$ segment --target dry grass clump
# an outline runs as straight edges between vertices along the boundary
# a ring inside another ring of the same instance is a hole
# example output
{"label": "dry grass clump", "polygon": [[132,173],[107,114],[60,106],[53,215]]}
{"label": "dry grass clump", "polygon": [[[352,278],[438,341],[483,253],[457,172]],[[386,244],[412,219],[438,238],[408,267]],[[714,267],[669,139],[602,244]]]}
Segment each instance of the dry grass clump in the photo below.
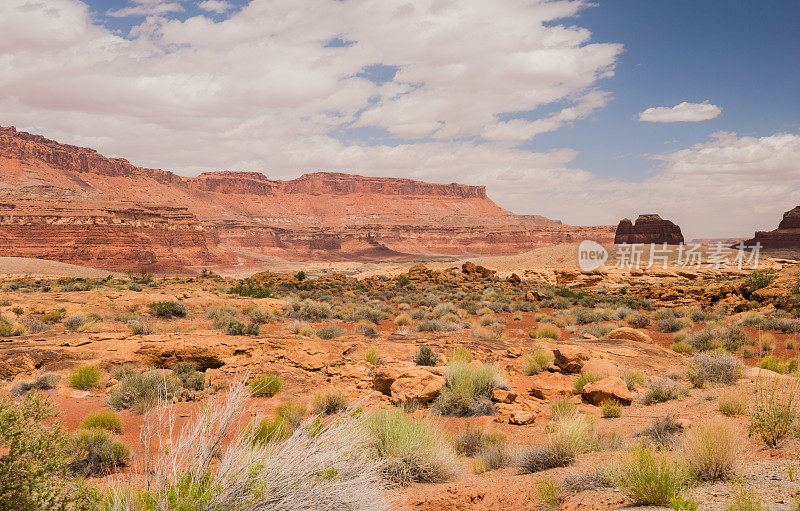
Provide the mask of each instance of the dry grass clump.
{"label": "dry grass clump", "polygon": [[606,399],[601,404],[601,413],[604,418],[619,418],[622,414],[622,407],[620,403],[615,399]]}
{"label": "dry grass clump", "polygon": [[463,329],[460,323],[454,321],[436,320],[430,319],[421,321],[417,326],[417,330],[421,332],[449,332]]}
{"label": "dry grass clump", "polygon": [[562,418],[577,412],[577,405],[568,397],[562,397],[557,399],[552,400],[549,405],[554,421],[556,421]]}
{"label": "dry grass clump", "polygon": [[645,373],[639,369],[627,369],[623,375],[623,379],[626,383],[627,388],[631,391],[635,391],[636,387],[645,383],[646,379]]}
{"label": "dry grass clump", "polygon": [[666,317],[657,321],[656,326],[657,330],[661,332],[670,333],[676,332],[685,328],[689,325],[685,322],[677,318],[673,317]]}
{"label": "dry grass clump", "polygon": [[656,449],[648,445],[643,445],[633,450],[618,471],[617,484],[625,495],[636,505],[670,506],[673,502],[681,498],[683,492],[689,485],[691,481],[690,471],[669,452]]}
{"label": "dry grass clump", "polygon": [[76,331],[83,326],[89,321],[86,315],[78,313],[72,314],[63,318],[62,323],[67,329],[72,331]]}
{"label": "dry grass clump", "polygon": [[122,433],[122,420],[118,414],[110,410],[101,410],[90,414],[81,422],[80,429],[91,429],[95,428],[102,429],[118,434]]}
{"label": "dry grass clump", "polygon": [[473,361],[473,355],[471,351],[467,347],[462,346],[456,348],[446,357],[448,362],[462,362],[469,363]]}
{"label": "dry grass clump", "polygon": [[577,394],[581,394],[586,384],[592,383],[604,379],[601,376],[589,373],[581,373],[574,383],[575,390]]}
{"label": "dry grass clump", "polygon": [[713,419],[689,430],[685,436],[683,450],[685,460],[695,477],[702,481],[715,481],[730,478],[733,474],[740,446],[740,434],[730,423],[721,419]]}
{"label": "dry grass clump", "polygon": [[727,503],[726,511],[766,511],[766,509],[758,497],[752,489],[747,489],[737,485],[732,491]]}
{"label": "dry grass clump", "polygon": [[76,389],[85,390],[91,389],[97,385],[100,379],[100,370],[94,366],[82,366],[75,369],[70,373],[69,378],[70,385]]}
{"label": "dry grass clump", "polygon": [[503,386],[495,367],[490,364],[475,366],[463,361],[452,361],[446,371],[445,376],[446,382],[432,407],[441,414],[451,416],[470,416],[491,415],[495,414],[495,408],[490,399],[493,388]]}
{"label": "dry grass clump", "polygon": [[536,447],[523,451],[518,460],[518,465],[523,473],[532,473],[571,464],[578,455],[589,451],[595,448],[597,444],[597,437],[592,419],[583,414],[577,413],[572,413],[554,419],[548,426],[547,442],[544,446]]}
{"label": "dry grass clump", "polygon": [[397,316],[396,317],[394,321],[397,326],[407,326],[411,324],[412,320],[411,316],[407,313],[402,313]]}
{"label": "dry grass clump", "polygon": [[15,396],[20,396],[25,394],[32,390],[47,390],[55,388],[60,378],[58,374],[48,373],[38,376],[35,380],[28,382],[19,382],[13,385],[11,389],[11,394]]}
{"label": "dry grass clump", "polygon": [[382,472],[387,480],[393,484],[404,485],[414,482],[432,483],[448,481],[460,472],[460,463],[450,443],[434,425],[425,419],[415,419],[407,415],[400,409],[377,409],[368,416],[367,425],[370,434],[376,439],[378,454],[383,461]]}
{"label": "dry grass clump", "polygon": [[552,363],[554,357],[552,351],[540,348],[536,348],[533,352],[525,356],[523,360],[523,372],[527,375],[535,375],[548,368]]}
{"label": "dry grass clump", "polygon": [[117,468],[126,465],[130,458],[130,451],[126,445],[116,439],[111,431],[102,428],[78,429],[70,443],[70,449],[74,457],[69,469],[80,475],[84,476],[109,474]]}
{"label": "dry grass clump", "polygon": [[316,335],[321,339],[327,340],[336,338],[346,334],[346,330],[336,325],[327,325],[321,327],[316,330]]}
{"label": "dry grass clump", "polygon": [[727,416],[737,416],[745,414],[748,410],[748,399],[742,388],[732,388],[723,392],[718,399],[718,410]]}
{"label": "dry grass clump", "polygon": [[675,435],[679,433],[682,429],[678,423],[674,415],[668,414],[668,415],[654,419],[651,425],[638,433],[637,436],[644,437],[659,445],[668,446],[674,442]]}
{"label": "dry grass clump", "polygon": [[477,474],[492,470],[502,468],[510,463],[511,458],[507,448],[506,437],[502,433],[496,432],[486,433],[481,430],[468,429],[457,437],[455,441],[455,446],[458,453],[475,459],[473,465],[473,471]]}
{"label": "dry grass clump", "polygon": [[535,331],[535,338],[545,338],[547,339],[558,340],[561,334],[561,330],[557,326],[549,324],[541,324]]}
{"label": "dry grass clump", "polygon": [[544,477],[535,483],[535,485],[539,498],[545,506],[546,508],[554,511],[559,510],[566,499],[566,494],[560,483],[554,477]]}
{"label": "dry grass clump", "polygon": [[144,372],[129,366],[125,366],[115,371],[114,376],[119,382],[111,388],[107,401],[110,407],[117,410],[124,409],[130,409],[137,413],[142,413],[157,405],[158,401],[172,396],[179,391],[180,383],[176,378],[163,372],[152,371]]}
{"label": "dry grass clump", "polygon": [[278,393],[283,386],[283,381],[279,376],[270,374],[260,375],[252,379],[248,383],[248,387],[253,397],[272,397]]}
{"label": "dry grass clump", "polygon": [[312,394],[311,405],[312,413],[319,414],[328,415],[337,413],[346,409],[349,403],[349,397],[343,389],[329,388]]}
{"label": "dry grass clump", "polygon": [[685,395],[686,391],[679,383],[669,379],[659,378],[655,378],[651,383],[650,387],[643,397],[642,402],[646,405],[650,405],[665,402],[679,398]]}

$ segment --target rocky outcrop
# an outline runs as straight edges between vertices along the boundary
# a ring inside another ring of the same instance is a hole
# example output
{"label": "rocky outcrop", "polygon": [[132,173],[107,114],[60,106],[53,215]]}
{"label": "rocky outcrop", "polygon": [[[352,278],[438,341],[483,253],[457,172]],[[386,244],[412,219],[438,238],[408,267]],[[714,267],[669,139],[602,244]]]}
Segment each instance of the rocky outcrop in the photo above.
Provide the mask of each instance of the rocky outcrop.
{"label": "rocky outcrop", "polygon": [[748,240],[744,241],[745,246],[755,246],[758,242],[764,249],[789,249],[800,250],[800,206],[798,206],[784,213],[783,217],[779,224],[778,228],[772,231],[757,231],[754,237]]}
{"label": "rocky outcrop", "polygon": [[634,224],[627,218],[620,221],[616,229],[614,241],[615,244],[627,243],[631,244],[636,243],[656,243],[679,244],[685,242],[679,226],[670,221],[662,219],[658,214],[645,214],[638,217]]}
{"label": "rocky outcrop", "polygon": [[0,127],[0,238],[9,241],[0,245],[0,256],[17,256],[48,259],[115,270],[197,271],[208,267],[223,272],[234,265],[239,272],[268,258],[279,257],[291,260],[357,261],[383,259],[405,255],[454,255],[458,256],[516,254],[539,246],[593,239],[600,242],[610,242],[611,226],[573,227],[540,216],[511,214],[488,199],[484,186],[428,183],[411,180],[322,172],[306,174],[294,180],[275,180],[257,172],[205,172],[196,177],[185,177],[163,170],[137,167],[123,159],[105,157],[91,149],[59,143],[44,137]]}

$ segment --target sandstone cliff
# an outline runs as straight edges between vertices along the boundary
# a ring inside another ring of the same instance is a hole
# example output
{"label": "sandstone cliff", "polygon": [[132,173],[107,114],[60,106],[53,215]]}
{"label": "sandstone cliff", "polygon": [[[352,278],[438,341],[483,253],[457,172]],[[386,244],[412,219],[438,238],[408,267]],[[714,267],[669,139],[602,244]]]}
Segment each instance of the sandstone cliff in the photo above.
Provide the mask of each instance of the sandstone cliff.
{"label": "sandstone cliff", "polygon": [[664,220],[658,214],[645,214],[639,216],[634,224],[630,219],[624,218],[618,225],[615,234],[614,243],[618,244],[625,243],[646,243],[644,244],[656,243],[679,244],[685,242],[679,226],[668,220]]}
{"label": "sandstone cliff", "polygon": [[783,217],[779,224],[777,229],[770,231],[757,231],[754,237],[744,242],[746,246],[754,246],[759,242],[764,249],[787,249],[800,250],[800,206],[798,206],[784,213]]}
{"label": "sandstone cliff", "polygon": [[137,167],[122,158],[107,158],[91,149],[62,144],[40,136],[0,127],[0,226],[0,255],[43,258],[118,270],[145,268],[156,270],[189,271],[205,267],[243,266],[272,257],[300,260],[349,260],[382,259],[409,254],[438,255],[478,255],[511,254],[547,244],[578,241],[587,238],[607,243],[611,238],[611,226],[576,228],[537,215],[515,215],[494,204],[482,186],[426,183],[407,179],[382,178],[324,172],[306,174],[292,181],[275,180],[256,172],[205,172],[196,177],[186,177],[162,170]]}

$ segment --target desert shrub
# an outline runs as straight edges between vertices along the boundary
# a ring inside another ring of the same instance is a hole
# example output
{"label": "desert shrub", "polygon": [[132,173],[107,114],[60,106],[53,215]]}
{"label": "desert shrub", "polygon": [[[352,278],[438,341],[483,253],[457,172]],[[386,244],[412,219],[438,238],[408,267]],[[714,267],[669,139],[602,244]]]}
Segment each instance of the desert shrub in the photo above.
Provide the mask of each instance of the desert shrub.
{"label": "desert shrub", "polygon": [[250,323],[246,324],[236,319],[232,319],[225,324],[223,331],[228,335],[258,335],[260,331],[259,325],[255,323]]}
{"label": "desert shrub", "polygon": [[5,398],[0,398],[0,464],[0,508],[11,510],[90,509],[87,490],[73,478],[69,468],[71,453],[67,450],[68,436],[57,421],[48,420],[55,417],[52,406],[41,393],[31,392],[18,402]]}
{"label": "desert shrub", "polygon": [[365,361],[375,366],[380,365],[384,362],[383,361],[378,352],[374,347],[365,353]]}
{"label": "desert shrub", "polygon": [[669,506],[674,500],[679,498],[686,487],[690,484],[691,478],[685,467],[674,459],[670,453],[657,450],[650,446],[645,445],[637,448],[630,454],[629,458],[620,468],[617,483],[624,494],[636,505],[652,505]]}
{"label": "desert shrub", "polygon": [[770,285],[778,276],[770,271],[761,271],[755,270],[744,280],[744,286],[751,292],[764,288]]}
{"label": "desert shrub", "polygon": [[525,450],[520,455],[518,462],[520,468],[523,473],[532,473],[571,464],[578,455],[592,450],[598,444],[593,421],[584,414],[572,413],[554,419],[548,426],[546,445]]}
{"label": "desert shrub", "polygon": [[405,326],[410,325],[410,324],[412,320],[411,316],[407,313],[402,313],[397,316],[396,317],[394,321],[396,325],[401,326]]}
{"label": "desert shrub", "polygon": [[760,368],[776,372],[780,374],[785,374],[794,372],[798,367],[798,359],[786,359],[786,360],[778,358],[773,355],[768,355],[761,360],[759,364]]}
{"label": "desert shrub", "polygon": [[96,386],[100,379],[100,370],[94,366],[82,366],[75,369],[70,373],[69,378],[70,385],[76,389],[87,390]]}
{"label": "desert shrub", "polygon": [[756,327],[760,327],[764,319],[764,316],[756,312],[751,311],[744,314],[742,316],[739,323],[744,326]]}
{"label": "desert shrub", "polygon": [[603,319],[598,313],[598,312],[590,309],[582,308],[576,308],[570,311],[570,315],[574,318],[576,324],[583,325],[599,321]]}
{"label": "desert shrub", "polygon": [[458,315],[458,309],[452,303],[449,302],[436,305],[432,312],[432,316],[437,319],[450,314]]}
{"label": "desert shrub", "polygon": [[185,306],[177,301],[172,300],[168,301],[153,302],[148,305],[151,315],[162,318],[183,317],[187,316],[187,310]]}
{"label": "desert shrub", "polygon": [[421,345],[418,349],[413,358],[413,362],[418,365],[427,366],[435,366],[438,361],[438,356],[429,346],[425,345]]}
{"label": "desert shrub", "polygon": [[713,351],[700,353],[694,356],[688,370],[688,376],[693,385],[701,388],[705,382],[728,384],[734,383],[740,377],[742,368],[741,363],[738,358],[723,350],[715,350]]}
{"label": "desert shrub", "polygon": [[272,289],[262,283],[249,278],[240,281],[234,286],[229,289],[229,293],[241,296],[245,296],[255,298],[267,298],[272,296]]}
{"label": "desert shrub", "polygon": [[678,309],[668,308],[660,308],[655,311],[654,316],[656,320],[659,320],[672,318],[676,318],[680,317]]}
{"label": "desert shrub", "polygon": [[19,396],[27,393],[32,390],[47,390],[55,388],[55,387],[60,379],[59,375],[51,373],[38,376],[35,380],[28,382],[19,382],[14,385],[11,390],[12,395]]}
{"label": "desert shrub", "polygon": [[490,398],[492,391],[498,384],[498,375],[496,369],[490,363],[475,367],[464,361],[452,361],[445,372],[446,382],[434,404],[434,408],[443,415],[456,416],[469,416],[492,415],[496,412]]}
{"label": "desert shrub", "polygon": [[422,320],[417,326],[417,330],[421,332],[447,332],[459,330],[462,328],[460,324],[452,321],[436,320]]}
{"label": "desert shrub", "polygon": [[659,445],[668,446],[673,443],[675,435],[680,432],[682,428],[678,423],[674,415],[670,414],[654,419],[651,425],[639,432],[636,436],[645,437]]}
{"label": "desert shrub", "polygon": [[523,360],[523,372],[527,375],[534,375],[548,368],[553,361],[553,353],[549,350],[538,348],[531,353],[525,356]]}
{"label": "desert shrub", "polygon": [[741,388],[731,388],[721,394],[718,399],[718,408],[725,416],[737,416],[745,414],[748,410],[748,403],[746,395]]}
{"label": "desert shrub", "polygon": [[65,318],[66,314],[66,308],[61,308],[46,313],[42,315],[41,319],[44,323],[51,324],[61,322]]}
{"label": "desert shrub", "polygon": [[752,490],[744,488],[740,486],[736,486],[732,490],[726,504],[726,511],[766,511],[766,509],[756,494]]}
{"label": "desert shrub", "polygon": [[502,433],[496,432],[487,433],[480,429],[468,429],[461,433],[455,438],[454,443],[456,451],[460,454],[469,457],[474,457],[480,454],[480,452],[488,448],[499,446],[505,446],[506,438]]}
{"label": "desert shrub", "polygon": [[247,314],[250,319],[250,321],[256,324],[266,324],[274,322],[276,319],[274,314],[270,310],[262,308],[255,308],[250,310]]}
{"label": "desert shrub", "polygon": [[604,379],[601,376],[589,373],[581,373],[574,383],[576,393],[581,394],[585,385],[591,383]]}
{"label": "desert shrub", "polygon": [[631,391],[635,390],[636,387],[645,383],[646,379],[643,371],[639,369],[628,369],[623,373],[623,378],[626,383],[627,388]]}
{"label": "desert shrub", "polygon": [[197,366],[195,363],[188,361],[182,361],[172,366],[173,375],[180,383],[183,388],[190,390],[198,391],[203,389],[205,382],[205,374],[197,370]]}
{"label": "desert shrub", "polygon": [[548,324],[541,324],[535,331],[535,338],[546,338],[556,340],[558,340],[561,334],[560,330],[557,326]]}
{"label": "desert shrub", "polygon": [[24,322],[24,327],[26,332],[34,334],[43,332],[48,331],[50,327],[45,323],[37,319],[29,319]]}
{"label": "desert shrub", "polygon": [[99,428],[77,430],[70,444],[70,448],[75,458],[70,464],[70,469],[76,473],[84,476],[109,474],[118,467],[126,465],[129,459],[130,453],[128,447],[116,439],[110,431]]}
{"label": "desert shrub", "polygon": [[570,397],[563,397],[552,400],[549,405],[554,421],[560,420],[562,418],[573,414],[577,412],[577,407]]}
{"label": "desert shrub", "polygon": [[694,322],[702,323],[719,319],[719,315],[709,311],[705,311],[700,309],[693,308],[688,311],[688,317]]}
{"label": "desert shrub", "polygon": [[248,382],[248,388],[254,397],[271,397],[277,394],[281,389],[283,385],[282,379],[275,375],[268,374],[255,377]]}
{"label": "desert shrub", "polygon": [[683,450],[685,459],[694,476],[703,481],[713,481],[730,478],[733,474],[740,445],[739,432],[729,423],[720,419],[714,419],[706,422],[689,430],[685,436]]}
{"label": "desert shrub", "polygon": [[798,391],[800,379],[784,377],[761,377],[756,382],[756,394],[751,411],[750,434],[755,435],[768,446],[773,447],[777,446],[792,432],[793,426],[799,417],[798,410]]}
{"label": "desert shrub", "polygon": [[356,326],[356,332],[366,336],[374,336],[377,334],[377,330],[374,324],[366,321],[360,321]]}
{"label": "desert shrub", "polygon": [[327,340],[335,338],[343,335],[347,333],[344,329],[336,325],[327,325],[317,329],[316,333],[319,338]]}
{"label": "desert shrub", "polygon": [[110,407],[116,410],[129,409],[137,413],[143,413],[158,404],[159,400],[163,400],[175,394],[179,389],[179,384],[172,375],[150,371],[145,373],[128,366],[124,366],[113,373],[119,383],[111,387],[107,401]]}
{"label": "desert shrub", "polygon": [[314,393],[311,400],[311,408],[313,413],[327,415],[337,413],[347,408],[349,402],[349,398],[346,392],[340,389],[330,388]]}
{"label": "desert shrub", "polygon": [[695,354],[696,350],[693,346],[683,341],[678,341],[671,344],[671,349],[677,353],[685,354],[690,355]]}
{"label": "desert shrub", "polygon": [[467,347],[461,346],[454,349],[447,357],[448,362],[464,362],[468,363],[473,361],[473,355],[471,351]]}
{"label": "desert shrub", "polygon": [[624,319],[630,327],[637,328],[647,328],[650,324],[650,318],[647,314],[643,313],[635,313],[627,315]]}
{"label": "desert shrub", "polygon": [[127,285],[126,288],[131,291],[138,292],[142,291],[142,287],[139,283],[132,282]]}
{"label": "desert shrub", "polygon": [[539,498],[546,507],[548,509],[556,511],[561,509],[562,505],[566,499],[566,496],[561,484],[554,477],[544,477],[535,483],[535,485]]}
{"label": "desert shrub", "polygon": [[606,418],[617,418],[621,416],[622,412],[622,407],[618,400],[614,399],[606,399],[601,404],[601,408],[602,416]]}
{"label": "desert shrub", "polygon": [[650,387],[643,397],[643,404],[650,405],[664,402],[676,399],[684,395],[685,391],[677,382],[668,379],[656,378],[652,382]]}
{"label": "desert shrub", "polygon": [[382,471],[387,480],[395,484],[404,485],[414,482],[436,483],[446,481],[452,478],[459,472],[460,464],[451,445],[435,426],[425,419],[415,419],[407,415],[401,409],[381,409],[373,412],[368,419],[369,432],[376,438],[379,457],[385,462]]}
{"label": "desert shrub", "polygon": [[501,326],[497,324],[492,324],[489,328],[481,327],[475,327],[471,329],[471,336],[482,339],[500,339],[502,336],[502,332],[503,330]]}
{"label": "desert shrub", "polygon": [[122,421],[119,415],[110,410],[101,410],[90,414],[81,422],[80,429],[103,429],[118,434],[122,432]]}
{"label": "desert shrub", "polygon": [[72,331],[76,331],[85,324],[86,324],[88,320],[85,314],[76,313],[63,318],[62,323],[67,329]]}
{"label": "desert shrub", "polygon": [[136,335],[145,335],[153,333],[152,327],[145,321],[141,319],[129,319],[126,323],[131,332]]}
{"label": "desert shrub", "polygon": [[326,303],[305,299],[300,301],[291,301],[287,309],[287,315],[292,318],[308,321],[317,322],[330,317],[332,314],[331,306]]}
{"label": "desert shrub", "polygon": [[1,315],[0,316],[0,337],[17,336],[24,334],[24,329],[20,326],[16,326],[9,320]]}
{"label": "desert shrub", "polygon": [[792,318],[766,317],[762,322],[760,327],[765,330],[776,330],[785,333],[797,333],[800,328],[800,321],[796,319]]}
{"label": "desert shrub", "polygon": [[671,333],[676,332],[684,328],[689,327],[687,323],[677,318],[673,317],[664,317],[666,318],[659,319],[656,324],[657,328],[660,332]]}
{"label": "desert shrub", "polygon": [[292,401],[288,401],[280,404],[276,409],[274,417],[270,419],[268,418],[256,419],[249,425],[245,433],[245,438],[247,438],[254,444],[266,444],[275,441],[282,441],[289,437],[297,428],[301,424],[306,411],[305,405]]}

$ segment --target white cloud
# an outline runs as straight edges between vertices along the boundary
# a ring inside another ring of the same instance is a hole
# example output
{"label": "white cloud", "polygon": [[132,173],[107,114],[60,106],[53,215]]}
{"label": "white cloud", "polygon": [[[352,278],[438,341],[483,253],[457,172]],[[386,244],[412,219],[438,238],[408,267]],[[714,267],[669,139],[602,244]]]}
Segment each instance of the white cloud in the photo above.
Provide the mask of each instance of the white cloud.
{"label": "white cloud", "polygon": [[180,4],[180,0],[176,2],[172,1],[158,0],[130,0],[131,6],[119,9],[106,11],[106,15],[114,17],[130,17],[139,16],[162,15],[170,13],[183,12],[184,8]]}
{"label": "white cloud", "polygon": [[229,2],[221,0],[206,0],[199,3],[198,7],[202,10],[219,14],[222,14],[232,9],[233,7]]}
{"label": "white cloud", "polygon": [[639,114],[639,120],[645,122],[660,122],[664,123],[675,122],[698,122],[713,119],[719,116],[723,112],[721,108],[706,101],[702,103],[694,103],[684,102],[672,107],[653,107],[645,110]]}

